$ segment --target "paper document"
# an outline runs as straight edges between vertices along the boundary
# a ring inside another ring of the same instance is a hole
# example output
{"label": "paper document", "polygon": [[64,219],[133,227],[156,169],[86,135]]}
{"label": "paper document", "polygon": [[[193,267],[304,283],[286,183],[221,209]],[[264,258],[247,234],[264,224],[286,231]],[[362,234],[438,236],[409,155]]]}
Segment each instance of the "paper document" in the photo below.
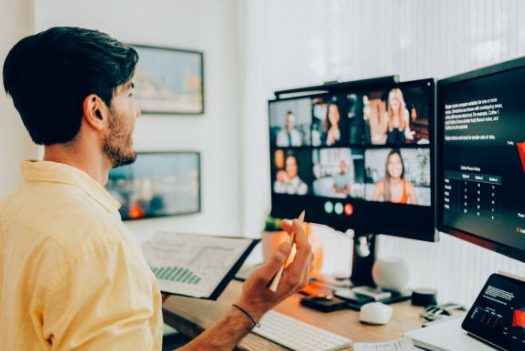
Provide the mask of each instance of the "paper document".
{"label": "paper document", "polygon": [[249,238],[238,238],[182,234],[167,232],[160,232],[155,234],[151,240],[144,243],[142,248],[147,261],[159,282],[160,291],[194,297],[215,299],[234,275],[257,241]]}
{"label": "paper document", "polygon": [[356,351],[409,351],[420,350],[414,346],[412,342],[409,338],[402,338],[395,340],[386,342],[374,343],[354,343],[353,350]]}

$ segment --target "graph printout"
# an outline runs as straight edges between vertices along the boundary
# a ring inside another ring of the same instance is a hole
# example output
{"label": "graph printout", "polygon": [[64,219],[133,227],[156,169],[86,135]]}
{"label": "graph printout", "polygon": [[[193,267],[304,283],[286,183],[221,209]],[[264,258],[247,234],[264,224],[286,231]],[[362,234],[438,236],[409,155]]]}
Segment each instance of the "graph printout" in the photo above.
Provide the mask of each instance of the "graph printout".
{"label": "graph printout", "polygon": [[142,245],[143,252],[152,271],[158,279],[160,290],[165,292],[201,298],[209,298],[237,263],[253,245],[253,240],[246,238],[236,238],[198,235],[192,234],[181,234],[169,232],[159,232],[154,235],[152,239]]}

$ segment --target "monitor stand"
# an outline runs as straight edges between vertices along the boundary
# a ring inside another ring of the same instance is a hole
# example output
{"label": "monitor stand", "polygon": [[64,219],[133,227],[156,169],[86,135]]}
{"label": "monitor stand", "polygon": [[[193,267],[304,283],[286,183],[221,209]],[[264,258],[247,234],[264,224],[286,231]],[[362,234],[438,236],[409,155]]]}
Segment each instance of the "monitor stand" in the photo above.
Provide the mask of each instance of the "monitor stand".
{"label": "monitor stand", "polygon": [[[372,268],[376,258],[377,235],[354,232],[353,258],[352,271],[350,279],[352,288],[344,288],[350,290],[354,288],[363,286],[371,288],[377,288],[372,277]],[[359,310],[362,305],[375,300],[358,295],[356,299],[352,298],[352,293],[348,292],[346,300],[350,309]],[[392,295],[388,298],[378,300],[381,302],[388,304],[396,302],[408,300],[411,296],[411,291],[402,292],[388,291]],[[340,291],[343,295],[345,291]]]}

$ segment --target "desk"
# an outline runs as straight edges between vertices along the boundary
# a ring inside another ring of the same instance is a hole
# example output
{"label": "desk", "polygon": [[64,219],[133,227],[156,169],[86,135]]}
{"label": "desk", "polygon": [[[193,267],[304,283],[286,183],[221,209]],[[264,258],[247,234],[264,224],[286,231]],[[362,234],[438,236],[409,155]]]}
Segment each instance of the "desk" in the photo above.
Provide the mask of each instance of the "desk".
{"label": "desk", "polygon": [[[394,309],[393,317],[387,325],[379,326],[366,325],[359,322],[359,312],[344,310],[327,313],[319,312],[299,305],[300,296],[296,294],[288,298],[274,309],[278,311],[308,323],[346,337],[355,342],[376,342],[392,340],[400,337],[403,333],[420,327],[422,323],[418,315],[423,309],[419,307],[414,307],[408,302],[403,302],[392,305]],[[230,304],[240,296],[242,283],[236,281],[232,281],[217,302],[177,296],[169,296],[163,305],[164,322],[190,337],[194,337],[209,326],[230,308]],[[287,350],[272,342],[257,335],[250,333],[241,340],[236,349],[241,350]]]}

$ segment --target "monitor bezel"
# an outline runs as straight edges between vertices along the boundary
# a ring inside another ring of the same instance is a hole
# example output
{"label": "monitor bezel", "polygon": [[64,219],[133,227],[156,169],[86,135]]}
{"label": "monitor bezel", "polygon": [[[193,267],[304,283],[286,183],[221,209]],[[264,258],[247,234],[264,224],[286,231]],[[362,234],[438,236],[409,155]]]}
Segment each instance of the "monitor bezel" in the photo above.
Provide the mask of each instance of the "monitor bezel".
{"label": "monitor bezel", "polygon": [[[430,242],[438,242],[438,234],[435,228],[435,202],[436,198],[435,187],[431,184],[430,191],[431,202],[430,206],[403,205],[349,198],[342,201],[356,205],[365,204],[367,208],[374,207],[380,214],[384,209],[395,208],[395,212],[405,212],[417,207],[422,212],[433,214],[424,220],[417,220],[416,225],[403,227],[399,226],[393,226],[389,223],[381,224],[375,219],[372,224],[363,225],[363,220],[353,228],[346,224],[350,222],[344,216],[338,217],[332,216],[330,220],[326,220],[328,215],[320,215],[307,211],[307,220],[314,222],[325,219],[322,223],[328,225],[337,230],[344,231],[348,229],[354,229],[355,235],[374,234],[381,234]],[[335,95],[343,93],[360,93],[372,90],[386,90],[395,87],[406,87],[429,84],[429,133],[430,143],[424,145],[410,144],[402,146],[394,145],[361,145],[370,149],[379,148],[392,148],[392,147],[417,149],[418,147],[428,149],[430,153],[430,174],[434,183],[435,171],[434,149],[435,145],[435,91],[436,84],[433,78],[400,82],[396,81],[382,82],[376,85],[365,84],[361,85],[351,85],[350,89],[339,89],[335,87],[328,92],[318,93],[289,97],[268,99],[268,130],[270,130],[270,106],[273,102]],[[276,198],[287,196],[302,198],[294,195],[275,194],[270,186],[271,204],[271,216],[282,217],[283,211],[275,212],[275,204]],[[306,199],[321,199],[325,201],[340,201],[340,199],[307,195]],[[270,161],[274,150],[278,149],[288,149],[275,147],[269,138]],[[293,149],[320,149],[325,147],[315,147],[308,146]],[[351,148],[355,145],[336,146],[335,148]],[[271,167],[268,168],[268,179],[272,179]],[[298,206],[295,212],[300,211]],[[350,220],[355,224],[355,220]]]}
{"label": "monitor bezel", "polygon": [[451,85],[478,78],[486,77],[522,68],[525,68],[525,57],[521,57],[516,59],[485,67],[449,77],[436,81],[437,93],[435,123],[434,129],[435,133],[435,149],[436,171],[434,184],[436,184],[435,194],[436,224],[439,231],[512,258],[525,262],[525,251],[475,234],[458,228],[452,227],[443,223],[444,212],[443,211],[444,201],[442,197],[438,195],[440,190],[444,185],[443,162],[443,145],[442,140],[444,124],[443,113],[443,89]]}

